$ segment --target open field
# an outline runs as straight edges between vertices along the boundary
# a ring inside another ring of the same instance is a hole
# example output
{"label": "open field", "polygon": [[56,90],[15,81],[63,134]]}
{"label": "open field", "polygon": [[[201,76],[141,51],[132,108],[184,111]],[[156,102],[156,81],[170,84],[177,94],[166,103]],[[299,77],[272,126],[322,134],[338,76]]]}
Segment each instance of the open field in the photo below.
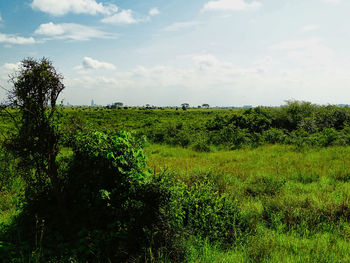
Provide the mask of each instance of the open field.
{"label": "open field", "polygon": [[263,0],[128,1],[114,0],[0,0],[0,263],[281,263],[317,263],[350,262],[350,48],[349,17],[350,0],[273,1]]}
{"label": "open field", "polygon": [[[123,109],[108,110],[99,108],[91,109],[63,109],[61,153],[58,160],[64,190],[62,194],[81,202],[85,200],[71,194],[85,189],[102,190],[109,199],[113,192],[106,186],[95,189],[94,185],[105,177],[98,174],[96,179],[73,169],[77,165],[84,165],[80,170],[93,169],[87,165],[96,161],[72,165],[77,155],[86,154],[84,158],[95,158],[95,152],[103,152],[105,135],[91,135],[91,131],[99,130],[112,135],[122,130],[133,131],[136,142],[122,133],[117,141],[136,148],[127,155],[128,149],[121,153],[118,147],[114,150],[127,158],[136,158],[134,169],[148,180],[140,184],[151,184],[164,198],[159,208],[162,221],[154,221],[157,229],[166,221],[170,228],[163,233],[172,232],[174,244],[170,245],[166,234],[160,248],[146,243],[142,253],[133,259],[123,258],[128,262],[333,262],[350,262],[350,147],[347,142],[347,116],[343,117],[343,123],[331,122],[321,129],[307,131],[299,125],[313,117],[315,122],[320,121],[313,112],[298,120],[294,130],[282,129],[280,134],[275,123],[277,113],[286,109],[266,109],[268,126],[254,125],[255,120],[261,124],[260,112],[253,111],[259,116],[250,117],[242,110],[202,109],[177,110]],[[99,252],[99,246],[112,241],[100,234],[107,230],[96,226],[93,240],[91,231],[76,241],[67,241],[64,236],[56,238],[50,220],[57,223],[49,214],[54,212],[49,209],[42,211],[46,224],[45,231],[39,244],[37,234],[33,236],[20,234],[27,226],[22,226],[18,220],[24,212],[28,215],[28,202],[25,197],[28,182],[16,159],[8,159],[6,152],[2,147],[1,170],[0,217],[1,233],[0,254],[10,262],[44,262],[48,260],[55,262],[79,262],[83,258],[93,262],[106,259]],[[14,130],[9,118],[0,123],[7,136]],[[272,130],[282,137],[273,144],[267,138],[266,131]],[[239,134],[225,130],[229,126],[244,133],[240,142],[234,140]],[[146,167],[137,147],[142,140],[145,145],[143,151],[146,158]],[[210,126],[215,120],[219,122],[221,117],[225,121],[217,130]],[[24,242],[12,237],[11,226],[15,228]],[[61,242],[58,254],[51,249],[52,242]],[[232,122],[239,116],[250,118],[240,123]],[[151,237],[162,241],[150,225]],[[52,206],[52,201],[38,199],[34,201]],[[72,220],[75,230],[84,222]],[[80,193],[89,200],[90,190]],[[224,137],[232,136],[230,140],[212,141]],[[105,213],[116,204],[108,203]],[[346,113],[348,109],[332,108]],[[91,227],[85,224],[82,231]],[[89,148],[94,149],[91,157]],[[315,107],[318,112],[324,109]],[[259,127],[266,127],[252,132]]]}
{"label": "open field", "polygon": [[350,147],[333,147],[324,149],[297,151],[291,147],[278,145],[260,147],[256,149],[244,149],[232,151],[222,151],[211,153],[200,153],[187,149],[156,145],[152,145],[145,149],[150,168],[158,171],[165,170],[177,174],[187,185],[206,174],[218,186],[218,191],[227,193],[237,199],[242,215],[254,230],[243,245],[239,244],[234,249],[222,252],[216,247],[212,247],[205,243],[199,249],[194,251],[197,262],[346,262],[350,260],[348,253],[350,248],[350,231],[348,218],[350,214],[350,168]]}

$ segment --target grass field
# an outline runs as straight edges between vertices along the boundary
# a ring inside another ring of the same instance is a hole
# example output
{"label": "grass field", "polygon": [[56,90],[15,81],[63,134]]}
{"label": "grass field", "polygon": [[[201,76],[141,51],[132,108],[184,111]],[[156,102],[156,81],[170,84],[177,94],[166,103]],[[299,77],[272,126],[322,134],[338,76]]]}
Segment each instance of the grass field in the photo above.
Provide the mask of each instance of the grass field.
{"label": "grass field", "polygon": [[243,149],[232,151],[222,151],[210,153],[199,153],[188,149],[171,147],[163,145],[151,145],[145,149],[150,169],[157,171],[167,170],[174,173],[180,177],[182,181],[191,184],[195,177],[200,177],[206,174],[219,186],[220,191],[230,194],[237,199],[241,210],[242,216],[254,230],[244,242],[236,244],[232,248],[225,251],[204,241],[199,242],[198,246],[190,246],[189,262],[350,262],[350,228],[349,224],[350,206],[350,147],[334,147],[299,151],[292,147],[276,145],[272,146],[265,146],[254,149]]}
{"label": "grass field", "polygon": [[[112,134],[122,129],[139,132],[137,136],[151,134],[153,139],[147,140],[144,153],[147,158],[147,169],[153,174],[171,176],[194,193],[196,199],[188,199],[194,204],[185,203],[199,209],[201,197],[196,194],[206,193],[207,185],[217,197],[227,196],[237,204],[235,216],[240,228],[244,229],[240,234],[232,233],[234,237],[229,243],[211,239],[210,234],[206,235],[197,223],[201,235],[195,234],[185,235],[184,243],[185,251],[184,262],[346,262],[350,261],[350,146],[337,146],[339,143],[332,143],[327,147],[310,144],[302,145],[295,143],[272,144],[267,141],[257,144],[248,143],[233,147],[225,143],[211,144],[204,151],[195,147],[198,139],[207,131],[208,123],[219,116],[229,119],[230,114],[241,114],[241,110],[188,110],[162,109],[150,110],[130,109],[111,110],[97,109],[68,109],[63,111],[63,121],[62,128],[70,137],[72,133],[90,130],[101,130]],[[0,162],[0,232],[12,223],[21,212],[23,205],[25,184],[22,178],[16,174],[16,160],[6,163],[4,158]],[[147,260],[152,262],[170,262],[169,253],[154,255],[150,248]],[[59,158],[63,159],[72,157],[72,149],[67,141],[63,141]],[[207,215],[205,210],[199,217],[203,225],[210,226],[211,215]],[[13,127],[8,119],[0,124],[3,131],[10,131]],[[334,129],[337,138],[330,142],[338,142],[344,139],[346,134]],[[325,131],[318,131],[317,136],[311,132],[310,138],[324,140]],[[182,146],[171,142],[183,139],[183,136],[190,138],[189,143]],[[21,258],[13,257],[19,262],[32,262],[33,257]],[[265,138],[264,131],[259,134],[250,132],[251,136]],[[210,130],[218,139],[226,134]],[[154,142],[160,135],[161,143]],[[296,139],[291,131],[288,136]],[[72,257],[72,262],[80,262]],[[232,133],[232,139],[238,134]],[[307,138],[302,134],[299,138]],[[9,178],[4,174],[11,174]],[[216,210],[210,206],[206,208]],[[219,218],[221,212],[217,211]]]}

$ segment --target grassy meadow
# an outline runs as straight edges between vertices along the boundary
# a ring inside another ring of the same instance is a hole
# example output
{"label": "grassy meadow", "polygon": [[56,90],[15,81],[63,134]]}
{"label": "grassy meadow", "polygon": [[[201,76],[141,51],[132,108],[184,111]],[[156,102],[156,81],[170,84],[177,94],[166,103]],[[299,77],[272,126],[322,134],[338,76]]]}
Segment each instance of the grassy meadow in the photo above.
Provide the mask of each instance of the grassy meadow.
{"label": "grassy meadow", "polygon": [[[350,109],[333,106],[319,106],[296,102],[277,109],[266,108],[255,110],[211,109],[166,109],[134,108],[125,109],[81,108],[69,108],[61,110],[62,122],[60,127],[63,133],[59,158],[61,178],[69,194],[69,183],[74,184],[69,174],[74,172],[74,157],[81,153],[75,148],[90,145],[91,141],[78,137],[90,131],[100,131],[106,134],[117,134],[122,130],[129,131],[138,143],[142,144],[146,164],[139,172],[146,178],[139,189],[148,186],[151,179],[151,189],[159,189],[157,193],[163,198],[159,210],[162,218],[149,228],[152,242],[145,244],[141,252],[125,257],[121,261],[99,254],[99,246],[104,246],[116,237],[105,237],[106,229],[89,230],[87,236],[74,243],[52,236],[49,224],[25,240],[26,234],[21,234],[19,220],[28,205],[26,199],[26,184],[16,158],[11,158],[2,147],[0,166],[0,255],[6,262],[350,262],[350,151],[349,140]],[[4,141],[16,130],[5,113],[0,124]],[[102,200],[112,200],[113,191],[106,188]],[[51,246],[56,242],[61,252],[57,254]],[[106,201],[109,209],[115,205],[112,201]],[[83,189],[85,182],[79,181],[78,186]],[[17,237],[13,236],[12,228],[17,229]],[[132,156],[140,155],[138,151],[133,151]],[[46,221],[50,221],[50,216],[44,217]],[[38,219],[34,229],[38,229]],[[11,110],[15,117],[17,111]],[[148,198],[147,192],[142,198]],[[131,140],[126,145],[135,143]],[[140,198],[133,194],[133,198]]]}
{"label": "grassy meadow", "polygon": [[205,174],[218,186],[218,191],[227,193],[237,199],[240,209],[241,215],[252,228],[252,232],[247,239],[223,251],[220,246],[210,244],[204,241],[190,247],[190,262],[349,262],[350,237],[349,218],[350,185],[349,181],[350,169],[350,147],[332,147],[320,149],[309,149],[301,151],[289,146],[273,145],[264,146],[253,149],[242,149],[231,151],[220,151],[208,153],[199,153],[189,149],[159,145],[151,145],[145,149],[150,168],[156,171],[171,171],[188,184]]}

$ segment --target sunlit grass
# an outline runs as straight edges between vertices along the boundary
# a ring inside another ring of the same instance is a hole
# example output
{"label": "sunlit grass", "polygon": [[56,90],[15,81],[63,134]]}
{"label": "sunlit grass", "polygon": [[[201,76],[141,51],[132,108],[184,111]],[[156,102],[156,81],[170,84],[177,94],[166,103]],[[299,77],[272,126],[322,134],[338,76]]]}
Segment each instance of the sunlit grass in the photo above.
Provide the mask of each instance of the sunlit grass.
{"label": "sunlit grass", "polygon": [[211,178],[222,192],[228,193],[239,201],[242,216],[250,226],[255,226],[254,231],[242,246],[235,244],[230,250],[223,250],[220,246],[203,242],[193,241],[189,249],[190,262],[350,262],[350,229],[349,225],[350,209],[350,147],[335,147],[298,150],[294,147],[277,145],[264,146],[254,149],[249,148],[230,151],[222,151],[206,153],[198,153],[190,149],[160,145],[151,145],[145,149],[149,166],[157,172],[164,170],[176,174],[180,179],[189,184],[196,177],[205,174]]}
{"label": "sunlit grass", "polygon": [[[219,192],[228,194],[238,201],[241,218],[251,229],[243,239],[238,239],[230,248],[192,236],[186,243],[186,262],[214,263],[227,262],[350,262],[350,147],[334,147],[299,150],[292,146],[278,145],[269,145],[256,148],[246,148],[230,151],[197,152],[189,148],[175,147],[160,145],[148,145],[144,150],[146,155],[149,169],[156,172],[165,171],[175,174],[177,178],[190,185],[193,180],[206,176],[217,185]],[[9,224],[19,212],[18,193],[23,192],[23,182],[19,179],[13,181],[6,191],[0,193],[0,224]],[[70,148],[62,148],[60,158],[68,157],[72,153]],[[164,254],[164,260],[154,262],[170,262]]]}

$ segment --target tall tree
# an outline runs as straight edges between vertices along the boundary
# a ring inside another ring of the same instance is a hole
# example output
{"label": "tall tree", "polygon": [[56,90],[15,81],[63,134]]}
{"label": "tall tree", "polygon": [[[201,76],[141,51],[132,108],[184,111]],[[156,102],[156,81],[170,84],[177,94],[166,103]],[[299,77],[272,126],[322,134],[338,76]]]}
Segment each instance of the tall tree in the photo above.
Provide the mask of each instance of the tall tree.
{"label": "tall tree", "polygon": [[64,87],[62,74],[57,73],[50,60],[44,58],[37,60],[29,58],[23,60],[18,71],[9,77],[13,87],[9,92],[9,103],[19,109],[20,114],[20,118],[18,122],[18,132],[14,137],[9,146],[19,158],[23,167],[27,170],[26,182],[33,187],[35,184],[35,189],[40,191],[41,187],[51,186],[55,194],[59,197],[58,166],[56,160],[59,150],[58,144],[60,136],[58,125],[59,116],[56,104],[58,98]]}

